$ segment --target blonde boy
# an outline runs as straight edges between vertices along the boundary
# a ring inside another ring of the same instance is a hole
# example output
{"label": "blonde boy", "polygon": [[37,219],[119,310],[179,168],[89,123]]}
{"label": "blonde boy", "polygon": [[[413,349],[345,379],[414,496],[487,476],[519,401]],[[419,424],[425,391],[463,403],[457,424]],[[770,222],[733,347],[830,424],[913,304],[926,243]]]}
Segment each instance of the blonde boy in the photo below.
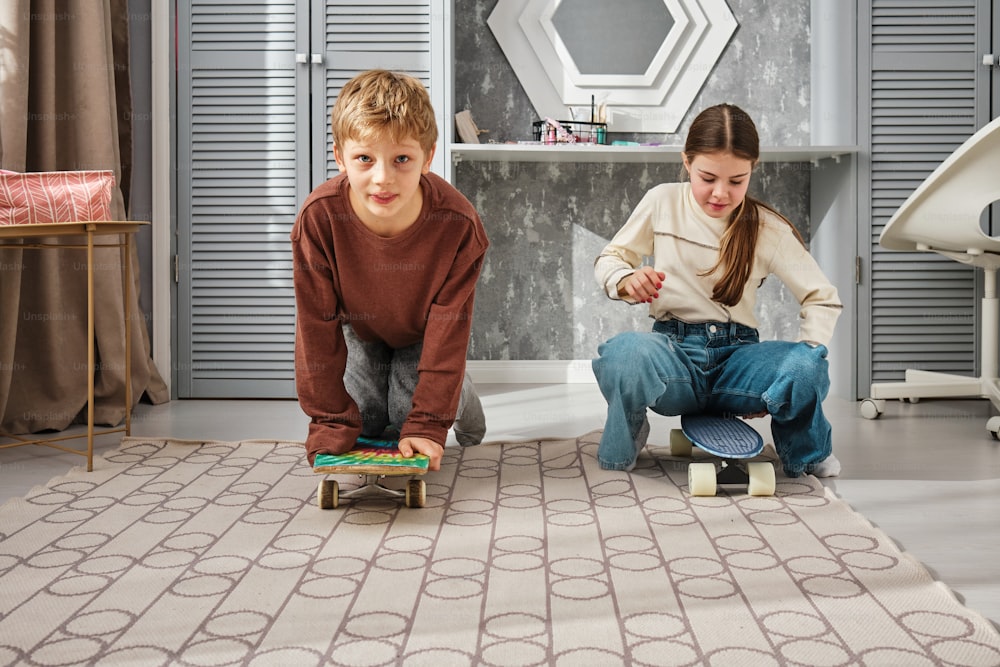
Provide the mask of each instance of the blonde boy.
{"label": "blonde boy", "polygon": [[486,430],[481,404],[465,371],[476,284],[489,241],[474,207],[455,188],[429,170],[438,138],[435,118],[427,92],[418,80],[400,73],[372,69],[346,83],[331,112],[334,157],[341,173],[315,189],[304,202],[291,233],[294,264],[293,275],[297,310],[295,359],[297,392],[302,409],[311,419],[306,445],[310,463],[318,452],[341,453],[351,449],[358,435],[398,437],[404,457],[419,452],[431,457],[430,469],[439,469],[448,430],[454,423],[457,440],[464,445],[479,444]]}

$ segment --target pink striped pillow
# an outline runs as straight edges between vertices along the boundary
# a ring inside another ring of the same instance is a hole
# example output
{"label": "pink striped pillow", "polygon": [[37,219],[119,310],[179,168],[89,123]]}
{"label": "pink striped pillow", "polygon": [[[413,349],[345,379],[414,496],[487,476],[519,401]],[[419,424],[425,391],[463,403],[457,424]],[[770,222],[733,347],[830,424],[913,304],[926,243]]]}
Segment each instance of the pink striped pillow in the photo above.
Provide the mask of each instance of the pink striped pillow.
{"label": "pink striped pillow", "polygon": [[35,172],[22,173],[0,170],[0,225],[40,224],[62,222],[110,220],[111,216],[110,205],[115,176],[111,170]]}

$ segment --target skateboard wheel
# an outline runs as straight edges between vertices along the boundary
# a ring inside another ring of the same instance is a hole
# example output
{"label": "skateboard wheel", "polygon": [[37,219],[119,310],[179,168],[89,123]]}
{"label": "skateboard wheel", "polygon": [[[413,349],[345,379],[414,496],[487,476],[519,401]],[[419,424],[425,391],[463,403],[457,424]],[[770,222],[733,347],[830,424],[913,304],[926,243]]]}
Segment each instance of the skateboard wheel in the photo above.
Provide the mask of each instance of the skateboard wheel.
{"label": "skateboard wheel", "polygon": [[692,454],[692,443],[684,434],[681,429],[671,429],[670,434],[669,448],[671,456],[684,457],[690,457]]}
{"label": "skateboard wheel", "polygon": [[769,462],[749,462],[747,465],[747,472],[749,477],[748,490],[748,494],[752,496],[773,496],[776,488],[776,483],[775,472],[773,464]]}
{"label": "skateboard wheel", "polygon": [[317,494],[319,509],[336,509],[339,504],[339,486],[336,480],[331,480],[325,479],[320,481]]}
{"label": "skateboard wheel", "polygon": [[688,481],[689,491],[692,496],[716,496],[716,469],[714,463],[690,463],[688,467]]}
{"label": "skateboard wheel", "polygon": [[423,480],[415,479],[410,479],[407,484],[405,494],[405,505],[409,508],[424,508],[426,501],[426,485]]}

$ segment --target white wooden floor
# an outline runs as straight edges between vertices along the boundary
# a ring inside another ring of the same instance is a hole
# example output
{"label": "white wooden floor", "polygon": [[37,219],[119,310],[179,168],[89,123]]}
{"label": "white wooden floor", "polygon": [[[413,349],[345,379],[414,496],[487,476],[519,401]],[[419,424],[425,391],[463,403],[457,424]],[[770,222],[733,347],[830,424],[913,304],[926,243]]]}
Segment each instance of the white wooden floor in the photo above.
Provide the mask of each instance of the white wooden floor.
{"label": "white wooden floor", "polygon": [[[834,427],[834,450],[844,467],[840,477],[825,482],[837,494],[896,541],[900,548],[920,561],[964,602],[1000,627],[1000,444],[984,429],[992,408],[986,400],[926,400],[916,404],[889,402],[885,414],[875,422],[860,418],[857,403],[831,397],[824,406]],[[295,401],[221,401],[183,400],[157,406],[140,403],[133,418],[132,435],[232,441],[255,439],[303,440],[308,422]],[[606,405],[594,384],[537,385],[480,385],[488,426],[487,441],[580,435],[602,427]],[[82,457],[34,446],[0,450],[0,502],[16,497],[83,462]],[[666,444],[669,430],[678,421],[653,415],[650,443]],[[99,437],[96,446],[98,453],[115,449],[121,436],[117,434]],[[753,424],[766,433],[767,420],[754,420]]]}

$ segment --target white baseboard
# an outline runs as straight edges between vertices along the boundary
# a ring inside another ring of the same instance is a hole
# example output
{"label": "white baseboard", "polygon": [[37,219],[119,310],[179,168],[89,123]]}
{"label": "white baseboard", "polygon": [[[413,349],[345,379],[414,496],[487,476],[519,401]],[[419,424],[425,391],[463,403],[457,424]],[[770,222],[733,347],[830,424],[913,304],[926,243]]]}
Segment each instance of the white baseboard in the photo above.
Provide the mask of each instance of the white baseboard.
{"label": "white baseboard", "polygon": [[474,383],[479,384],[501,383],[522,384],[580,384],[596,382],[591,365],[591,360],[499,360],[493,361],[473,360],[467,361],[466,368]]}

